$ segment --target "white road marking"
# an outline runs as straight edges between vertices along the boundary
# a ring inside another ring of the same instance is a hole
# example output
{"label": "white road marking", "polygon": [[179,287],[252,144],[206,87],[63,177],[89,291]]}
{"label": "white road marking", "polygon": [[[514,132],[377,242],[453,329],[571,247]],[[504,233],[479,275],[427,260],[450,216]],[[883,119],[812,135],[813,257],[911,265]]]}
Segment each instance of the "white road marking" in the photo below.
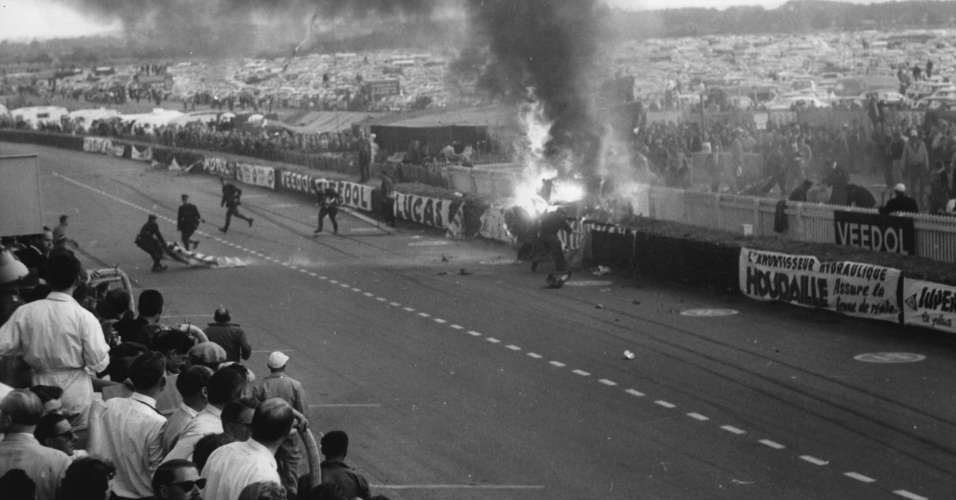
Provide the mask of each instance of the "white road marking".
{"label": "white road marking", "polygon": [[637,397],[641,397],[645,396],[645,394],[636,390],[632,389],[627,389],[625,392],[632,395]]}
{"label": "white road marking", "polygon": [[906,490],[896,490],[892,493],[912,500],[928,500],[928,498],[923,496],[917,495]]}
{"label": "white road marking", "polygon": [[693,413],[687,413],[687,417],[688,416],[696,420],[702,421],[706,421],[710,419],[707,417],[701,414],[691,412]]}
{"label": "white road marking", "polygon": [[779,443],[770,440],[764,439],[757,441],[760,443],[772,448],[777,449],[783,449],[786,447],[785,446]]}
{"label": "white road marking", "polygon": [[422,312],[420,312],[417,314],[421,317],[422,317],[426,318],[432,316],[428,313]]}
{"label": "white road marking", "polygon": [[384,297],[376,297],[376,300],[382,302],[386,302],[388,299]]}
{"label": "white road marking", "polygon": [[528,356],[534,359],[541,359],[543,356],[539,354],[532,352],[528,352],[527,355]]}
{"label": "white road marking", "polygon": [[600,379],[599,382],[605,385],[610,386],[614,386],[618,385],[617,383],[607,379]]}
{"label": "white road marking", "polygon": [[447,323],[447,321],[443,319],[439,318],[434,318],[434,322],[441,324]]}
{"label": "white road marking", "polygon": [[467,333],[473,336],[477,337],[482,335],[482,334],[478,332],[473,330],[469,330]]}
{"label": "white road marking", "polygon": [[558,361],[550,361],[549,364],[550,364],[559,368],[567,366],[563,363]]}
{"label": "white road marking", "polygon": [[509,344],[509,345],[504,346],[508,349],[514,351],[519,351],[522,349],[518,346]]}
{"label": "white road marking", "polygon": [[352,291],[357,293],[361,293],[362,291],[361,289],[356,287],[352,287],[351,289]]}
{"label": "white road marking", "polygon": [[330,280],[328,281],[332,284],[337,284],[340,283],[336,280]]}
{"label": "white road marking", "polygon": [[677,406],[669,402],[662,400],[658,400],[654,402],[654,403],[665,408],[667,408],[671,409],[676,407]]}
{"label": "white road marking", "polygon": [[745,431],[735,427],[728,425],[723,425],[725,426],[721,426],[721,429],[725,430],[734,434],[735,434],[739,435],[747,433]]}
{"label": "white road marking", "polygon": [[451,324],[450,327],[457,330],[462,330],[464,327],[460,325],[455,324]]}
{"label": "white road marking", "polygon": [[376,296],[372,293],[368,292],[364,292],[363,295],[370,298]]}
{"label": "white road marking", "polygon": [[829,463],[828,462],[809,455],[805,455],[798,457],[801,459],[810,463],[820,466],[826,465]]}
{"label": "white road marking", "polygon": [[865,483],[871,483],[876,481],[876,480],[867,476],[854,472],[847,472],[843,474],[848,477],[852,478]]}
{"label": "white road marking", "polygon": [[327,280],[329,279],[325,276],[319,276],[319,279],[323,280]]}
{"label": "white road marking", "polygon": [[500,340],[497,339],[492,337],[487,337],[485,340],[491,343],[500,343]]}
{"label": "white road marking", "polygon": [[317,274],[313,272],[308,272],[309,276],[313,277],[317,277],[318,276]]}
{"label": "white road marking", "polygon": [[349,288],[350,286],[350,285],[346,283],[342,283],[341,282],[340,287],[345,288]]}
{"label": "white road marking", "polygon": [[300,267],[299,272],[306,274],[310,273],[309,272],[309,271],[305,269],[301,269]]}
{"label": "white road marking", "polygon": [[590,373],[579,369],[574,369],[576,370],[572,370],[572,373],[576,374],[580,376],[590,376]]}

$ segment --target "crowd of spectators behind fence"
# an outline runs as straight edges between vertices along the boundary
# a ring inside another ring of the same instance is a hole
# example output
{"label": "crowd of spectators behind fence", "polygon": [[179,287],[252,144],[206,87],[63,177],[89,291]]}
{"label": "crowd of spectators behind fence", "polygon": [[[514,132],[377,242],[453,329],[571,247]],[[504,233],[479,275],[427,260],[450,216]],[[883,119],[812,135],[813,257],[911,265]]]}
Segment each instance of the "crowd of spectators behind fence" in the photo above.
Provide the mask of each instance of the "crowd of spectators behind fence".
{"label": "crowd of spectators behind fence", "polygon": [[[206,332],[193,325],[167,325],[163,320],[164,295],[158,290],[143,290],[138,297],[138,316],[133,313],[130,292],[107,281],[97,283],[70,250],[55,252],[45,239],[4,239],[0,260],[0,379],[0,485],[4,500],[89,500],[147,498],[170,500],[283,500],[292,499],[317,500],[388,499],[372,495],[364,478],[345,463],[349,438],[343,431],[331,431],[321,440],[325,461],[312,467],[323,471],[321,485],[313,489],[309,474],[300,475],[299,433],[310,432],[303,385],[285,374],[290,356],[274,351],[263,365],[270,373],[258,380],[251,368],[230,359],[249,358],[251,348],[243,330],[232,322],[228,310],[219,308]],[[239,344],[239,355],[228,357],[224,348],[208,339]]]}

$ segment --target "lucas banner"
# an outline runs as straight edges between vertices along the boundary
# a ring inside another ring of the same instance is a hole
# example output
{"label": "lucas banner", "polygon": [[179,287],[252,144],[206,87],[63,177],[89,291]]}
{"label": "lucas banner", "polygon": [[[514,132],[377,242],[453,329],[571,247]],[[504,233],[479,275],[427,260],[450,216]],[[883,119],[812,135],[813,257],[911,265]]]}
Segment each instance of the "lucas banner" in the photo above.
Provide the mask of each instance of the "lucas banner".
{"label": "lucas banner", "polygon": [[813,256],[793,255],[742,248],[739,263],[739,283],[742,294],[757,300],[784,302],[799,306],[825,309],[851,316],[894,322],[899,322],[900,312],[897,299],[897,291],[901,278],[901,272],[897,269],[852,262],[822,262]]}
{"label": "lucas banner", "polygon": [[240,163],[236,163],[236,178],[243,183],[258,186],[267,187],[271,189],[275,189],[275,179],[274,168],[270,167]]}
{"label": "lucas banner", "polygon": [[442,229],[447,229],[449,222],[449,217],[451,210],[452,202],[447,200],[407,194],[397,193],[395,210],[396,216],[402,219]]}
{"label": "lucas banner", "polygon": [[834,221],[835,241],[837,245],[852,246],[880,252],[908,255],[916,255],[916,236],[913,218],[888,216],[878,214],[843,211],[834,211]]}
{"label": "lucas banner", "polygon": [[903,318],[904,324],[915,325],[956,334],[956,287],[917,280],[905,279],[903,286]]}

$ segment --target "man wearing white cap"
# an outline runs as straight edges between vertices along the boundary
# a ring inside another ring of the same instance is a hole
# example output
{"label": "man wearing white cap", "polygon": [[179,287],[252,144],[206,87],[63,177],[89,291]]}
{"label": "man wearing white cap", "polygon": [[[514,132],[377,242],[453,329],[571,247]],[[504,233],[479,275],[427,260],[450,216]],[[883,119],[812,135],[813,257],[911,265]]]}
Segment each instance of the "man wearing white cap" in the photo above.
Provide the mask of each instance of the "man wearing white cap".
{"label": "man wearing white cap", "polygon": [[894,186],[895,197],[887,202],[885,206],[878,209],[882,215],[888,215],[894,213],[906,212],[913,213],[919,213],[919,209],[917,201],[905,194],[906,190],[906,186],[901,183]]}
{"label": "man wearing white cap", "polygon": [[[295,410],[304,415],[306,411],[305,394],[300,382],[287,376],[285,370],[289,357],[282,352],[276,351],[270,354],[267,364],[271,373],[254,387],[253,394],[256,399],[263,401],[272,398],[279,398],[289,403]],[[302,458],[299,449],[299,435],[293,432],[282,444],[276,454],[279,474],[282,480],[282,484],[291,496],[295,496],[297,489],[298,474],[299,464]]]}

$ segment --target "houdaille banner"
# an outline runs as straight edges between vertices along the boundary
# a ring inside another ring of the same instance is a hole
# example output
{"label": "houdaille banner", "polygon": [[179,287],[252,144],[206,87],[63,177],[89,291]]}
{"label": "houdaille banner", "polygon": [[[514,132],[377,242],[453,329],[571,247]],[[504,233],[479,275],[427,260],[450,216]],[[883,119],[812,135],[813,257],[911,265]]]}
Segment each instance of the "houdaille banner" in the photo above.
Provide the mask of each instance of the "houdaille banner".
{"label": "houdaille banner", "polygon": [[825,309],[851,316],[882,320],[898,323],[900,319],[900,310],[898,306],[897,291],[901,278],[901,272],[895,269],[854,262],[821,262],[815,256],[793,255],[742,248],[739,261],[740,289],[743,294],[757,300],[786,302],[794,305]]}

